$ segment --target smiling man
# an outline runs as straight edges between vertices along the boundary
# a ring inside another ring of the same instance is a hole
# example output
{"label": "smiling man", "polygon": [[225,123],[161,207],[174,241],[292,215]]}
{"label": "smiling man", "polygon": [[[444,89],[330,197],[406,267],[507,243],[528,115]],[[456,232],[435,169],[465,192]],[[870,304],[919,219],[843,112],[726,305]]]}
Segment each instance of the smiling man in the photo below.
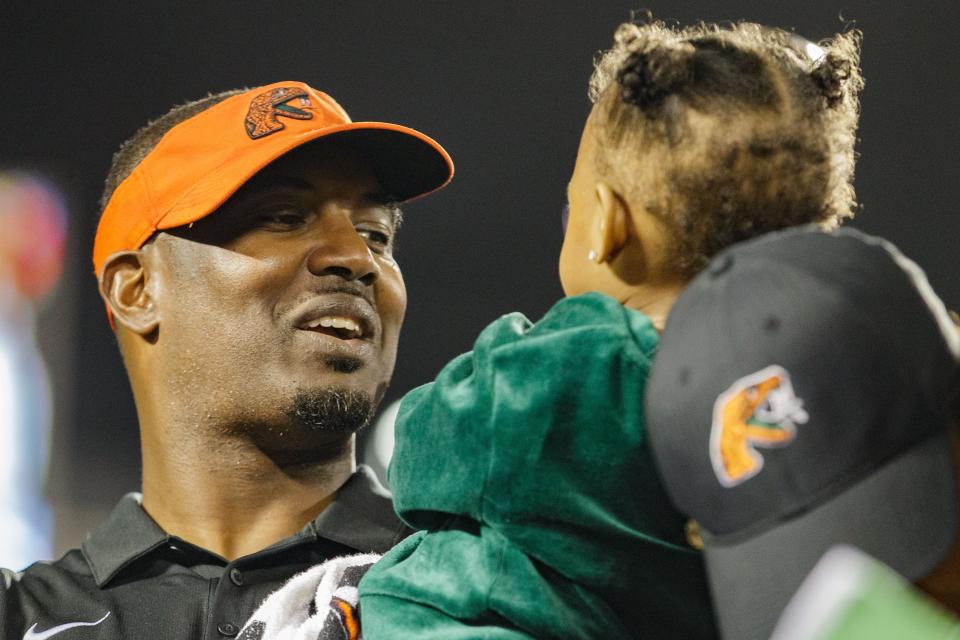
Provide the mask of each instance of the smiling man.
{"label": "smiling man", "polygon": [[250,90],[221,93],[177,108],[143,128],[114,156],[94,249],[94,265],[101,292],[127,368],[137,408],[143,453],[143,493],[125,496],[106,523],[58,562],[35,564],[20,573],[4,571],[0,587],[0,638],[41,640],[63,633],[63,638],[213,638],[234,636],[263,597],[299,571],[335,556],[385,551],[405,534],[386,494],[369,471],[354,462],[354,432],[369,421],[391,377],[406,300],[403,279],[392,254],[400,204],[444,186],[454,170],[447,153],[429,137],[402,126],[375,122],[354,123],[330,97],[299,82],[283,82]]}

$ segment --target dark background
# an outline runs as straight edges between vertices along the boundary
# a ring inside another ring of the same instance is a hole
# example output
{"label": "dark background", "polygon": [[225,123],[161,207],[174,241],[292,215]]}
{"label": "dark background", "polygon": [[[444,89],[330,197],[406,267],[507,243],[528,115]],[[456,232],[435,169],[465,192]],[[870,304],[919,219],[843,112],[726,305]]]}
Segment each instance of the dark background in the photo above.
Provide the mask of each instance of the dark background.
{"label": "dark background", "polygon": [[[57,511],[58,550],[74,545],[122,493],[139,487],[138,431],[127,382],[95,289],[90,257],[101,185],[114,150],[141,125],[179,103],[219,90],[297,78],[332,94],[356,120],[388,120],[419,128],[441,141],[455,158],[458,176],[447,189],[408,207],[399,256],[408,286],[410,301],[391,398],[432,377],[447,359],[468,348],[477,332],[496,315],[516,309],[538,317],[561,295],[555,266],[561,241],[560,212],[588,103],[586,90],[594,53],[610,44],[613,31],[637,6],[626,1],[505,1],[313,2],[0,2],[0,169],[27,168],[46,174],[66,192],[71,207],[70,258],[64,281],[43,309],[38,330],[57,393],[55,438],[49,492]],[[853,225],[890,238],[921,264],[948,305],[960,308],[960,283],[955,266],[960,225],[954,209],[960,190],[956,167],[960,5],[954,1],[906,3],[808,1],[785,3],[740,0],[721,3],[647,2],[655,17],[682,21],[748,19],[790,28],[816,41],[853,22],[865,32],[862,67],[868,83],[864,92],[856,185],[863,208]]]}

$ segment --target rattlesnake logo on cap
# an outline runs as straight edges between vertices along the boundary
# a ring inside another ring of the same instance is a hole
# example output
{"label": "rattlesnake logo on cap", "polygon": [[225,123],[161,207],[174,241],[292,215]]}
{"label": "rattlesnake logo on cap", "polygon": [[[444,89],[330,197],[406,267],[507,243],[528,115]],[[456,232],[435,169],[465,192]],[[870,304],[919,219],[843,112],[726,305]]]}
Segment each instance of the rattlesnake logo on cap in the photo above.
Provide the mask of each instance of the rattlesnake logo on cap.
{"label": "rattlesnake logo on cap", "polygon": [[[313,112],[303,110],[312,108],[308,93],[300,87],[289,86],[274,88],[259,94],[251,100],[245,120],[246,131],[251,139],[257,139],[284,129],[286,125],[277,119],[282,117],[300,120],[313,119]],[[289,103],[296,100],[296,106]]]}
{"label": "rattlesnake logo on cap", "polygon": [[754,447],[760,446],[769,448],[786,446],[795,439],[796,425],[806,423],[809,417],[803,406],[803,401],[795,395],[788,372],[780,366],[772,365],[738,380],[726,391],[719,396],[714,405],[710,445],[710,456],[715,473],[723,487],[733,487],[757,475],[763,467],[764,460]]}

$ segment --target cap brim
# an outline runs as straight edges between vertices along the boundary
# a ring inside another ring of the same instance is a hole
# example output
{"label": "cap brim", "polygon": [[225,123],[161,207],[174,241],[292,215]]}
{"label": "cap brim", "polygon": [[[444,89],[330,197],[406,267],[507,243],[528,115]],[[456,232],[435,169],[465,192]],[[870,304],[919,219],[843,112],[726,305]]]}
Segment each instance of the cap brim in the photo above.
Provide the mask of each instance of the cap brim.
{"label": "cap brim", "polygon": [[398,125],[374,122],[359,122],[341,127],[319,139],[353,148],[370,160],[375,174],[385,191],[399,202],[406,202],[429,194],[445,186],[453,178],[454,168],[451,158],[440,145],[420,132]]}
{"label": "cap brim", "polygon": [[846,543],[859,548],[887,564],[910,580],[922,578],[938,566],[953,542],[956,528],[956,496],[951,444],[945,432],[925,440],[845,491],[815,508],[754,537],[733,542],[705,536],[705,556],[713,601],[722,635],[726,639],[748,640],[769,638],[782,611],[821,556],[835,544]]}

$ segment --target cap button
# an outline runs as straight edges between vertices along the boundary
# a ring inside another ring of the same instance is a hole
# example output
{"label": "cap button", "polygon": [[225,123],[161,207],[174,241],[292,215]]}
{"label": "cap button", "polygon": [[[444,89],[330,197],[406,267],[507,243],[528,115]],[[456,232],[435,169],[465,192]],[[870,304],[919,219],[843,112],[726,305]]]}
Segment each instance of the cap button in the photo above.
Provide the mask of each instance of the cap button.
{"label": "cap button", "polygon": [[733,263],[733,258],[729,253],[725,253],[718,256],[713,259],[708,267],[708,273],[715,277],[721,275],[730,269]]}

